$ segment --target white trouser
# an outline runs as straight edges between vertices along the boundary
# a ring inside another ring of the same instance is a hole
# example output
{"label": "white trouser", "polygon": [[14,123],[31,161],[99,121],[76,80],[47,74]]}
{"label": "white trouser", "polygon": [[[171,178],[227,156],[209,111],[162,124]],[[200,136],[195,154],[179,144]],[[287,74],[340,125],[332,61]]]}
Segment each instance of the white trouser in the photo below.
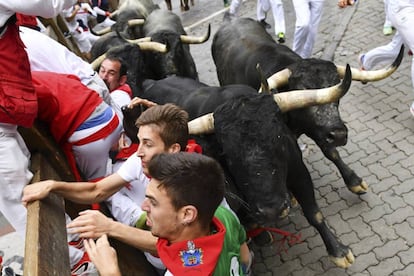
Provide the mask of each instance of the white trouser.
{"label": "white trouser", "polygon": [[30,154],[21,136],[17,131],[17,127],[9,124],[0,124],[0,186],[1,190],[0,197],[0,210],[16,231],[24,239],[25,238],[26,220],[27,213],[26,209],[21,202],[22,190],[30,181],[33,176],[29,169],[29,164]]}
{"label": "white trouser", "polygon": [[238,12],[241,4],[242,0],[232,0],[231,3],[229,10],[229,13],[233,15],[237,15]]}
{"label": "white trouser", "polygon": [[321,19],[324,1],[322,0],[293,0],[293,5],[295,10],[296,18],[294,37],[292,49],[303,58],[308,58],[311,56],[314,44],[316,40],[316,36],[318,29],[319,24]]}
{"label": "white trouser", "polygon": [[258,0],[257,3],[257,20],[260,21],[266,18],[266,14],[269,10],[271,7],[272,11],[274,20],[274,27],[275,33],[276,35],[280,33],[281,32],[286,33],[284,12],[282,0]]}
{"label": "white trouser", "polygon": [[372,70],[379,66],[390,65],[397,57],[403,42],[402,38],[398,31],[397,31],[393,37],[391,42],[387,44],[373,49],[364,54],[363,62],[363,66],[365,70]]}
{"label": "white trouser", "polygon": [[392,25],[392,24],[389,19],[388,14],[388,10],[387,12],[388,6],[388,1],[390,0],[384,0],[384,10],[385,14],[384,27],[391,27]]}
{"label": "white trouser", "polygon": [[[388,1],[388,7],[387,14],[391,22],[393,27],[397,30],[402,39],[403,43],[414,53],[414,34],[413,30],[414,22],[414,0],[400,0],[398,1]],[[411,71],[411,77],[413,88],[414,86],[414,55],[412,56]]]}

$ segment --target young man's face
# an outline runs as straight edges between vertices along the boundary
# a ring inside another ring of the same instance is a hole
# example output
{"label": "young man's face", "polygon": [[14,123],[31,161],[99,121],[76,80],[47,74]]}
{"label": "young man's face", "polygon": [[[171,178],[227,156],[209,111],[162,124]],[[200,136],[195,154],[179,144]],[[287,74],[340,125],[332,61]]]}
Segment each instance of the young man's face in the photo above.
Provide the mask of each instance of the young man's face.
{"label": "young man's face", "polygon": [[179,234],[183,225],[179,220],[179,211],[176,211],[171,202],[164,188],[158,188],[159,183],[156,179],[152,179],[146,189],[146,197],[142,204],[142,210],[147,211],[147,226],[149,226],[153,235],[159,237],[164,238],[172,242]]}
{"label": "young man's face", "polygon": [[139,127],[138,136],[139,142],[139,146],[137,154],[141,159],[144,173],[148,175],[148,170],[147,166],[152,157],[157,154],[167,152],[171,153],[176,150],[172,146],[168,148],[166,146],[159,134],[160,129],[157,125],[153,124],[148,125],[144,125]]}
{"label": "young man's face", "polygon": [[121,85],[125,84],[126,80],[126,76],[120,76],[120,71],[121,65],[119,61],[114,61],[106,59],[102,63],[99,70],[99,74],[100,78],[104,81],[109,90],[109,91],[113,91],[117,89]]}

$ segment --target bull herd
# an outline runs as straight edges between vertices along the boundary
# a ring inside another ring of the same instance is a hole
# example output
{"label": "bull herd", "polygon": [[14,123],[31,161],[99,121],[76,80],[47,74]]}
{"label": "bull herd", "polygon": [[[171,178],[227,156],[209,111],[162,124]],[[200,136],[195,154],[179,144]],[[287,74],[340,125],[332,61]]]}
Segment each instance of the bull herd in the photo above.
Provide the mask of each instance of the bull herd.
{"label": "bull herd", "polygon": [[[117,23],[109,30],[105,30],[92,49],[93,65],[97,69],[104,56],[111,54],[118,55],[126,61],[129,69],[128,81],[135,95],[161,104],[172,102],[185,109],[190,117],[189,130],[205,153],[215,158],[223,165],[227,178],[228,198],[233,208],[237,210],[243,224],[248,229],[259,226],[268,226],[287,214],[293,197],[298,201],[308,222],[318,231],[332,260],[337,266],[345,268],[354,263],[354,257],[350,249],[341,243],[327,225],[315,199],[312,180],[303,160],[296,138],[303,134],[314,140],[326,157],[336,165],[348,189],[355,194],[364,194],[369,186],[341,159],[336,147],[345,145],[347,141],[347,128],[341,119],[338,109],[340,99],[348,90],[353,80],[364,82],[381,80],[394,72],[401,62],[403,50],[393,64],[383,70],[367,71],[336,65],[332,62],[314,58],[303,59],[286,46],[277,44],[261,25],[249,18],[239,18],[222,25],[214,35],[212,45],[212,55],[216,68],[220,86],[214,87],[198,81],[196,66],[190,52],[189,44],[206,42],[210,36],[210,26],[204,36],[196,37],[187,35],[178,16],[169,10],[161,9],[150,0],[125,0],[120,2],[113,16]],[[124,109],[125,115],[124,127],[133,137],[136,130],[133,121],[141,111]]]}

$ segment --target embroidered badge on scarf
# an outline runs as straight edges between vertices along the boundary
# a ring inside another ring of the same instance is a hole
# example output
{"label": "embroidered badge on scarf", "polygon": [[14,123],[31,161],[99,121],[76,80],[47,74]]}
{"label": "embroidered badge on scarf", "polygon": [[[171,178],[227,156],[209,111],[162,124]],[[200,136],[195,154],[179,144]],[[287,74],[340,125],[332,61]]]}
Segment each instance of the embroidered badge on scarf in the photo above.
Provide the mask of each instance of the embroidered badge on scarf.
{"label": "embroidered badge on scarf", "polygon": [[187,245],[188,249],[180,252],[181,259],[183,263],[183,265],[188,267],[195,266],[199,265],[203,263],[203,253],[202,249],[198,248],[195,248],[195,246],[194,242],[190,240],[191,241],[187,241]]}
{"label": "embroidered badge on scarf", "polygon": [[169,271],[174,275],[208,276],[213,275],[215,268],[220,256],[224,241],[226,230],[223,224],[215,217],[212,220],[213,228],[218,231],[213,234],[190,240],[178,242],[171,244],[165,239],[159,237],[157,244],[157,250],[161,259]]}

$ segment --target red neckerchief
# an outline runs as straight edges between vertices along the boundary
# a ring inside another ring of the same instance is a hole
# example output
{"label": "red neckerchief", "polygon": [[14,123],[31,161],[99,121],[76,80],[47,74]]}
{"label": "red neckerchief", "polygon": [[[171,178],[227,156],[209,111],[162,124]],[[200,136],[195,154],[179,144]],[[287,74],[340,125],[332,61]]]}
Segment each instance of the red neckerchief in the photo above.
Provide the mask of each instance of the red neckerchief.
{"label": "red neckerchief", "polygon": [[115,158],[115,160],[124,160],[131,156],[133,154],[137,152],[139,144],[135,143],[132,143],[129,147],[125,148],[122,148],[117,154]]}
{"label": "red neckerchief", "polygon": [[226,230],[223,224],[218,219],[214,217],[212,221],[217,233],[192,240],[184,241],[171,244],[165,239],[159,238],[157,242],[157,251],[162,261],[170,272],[174,275],[197,275],[204,276],[213,275],[217,263],[223,246]]}
{"label": "red neckerchief", "polygon": [[132,92],[132,90],[128,84],[124,84],[120,86],[114,90],[109,93],[112,93],[113,91],[120,90],[126,92],[131,98],[133,97]]}

